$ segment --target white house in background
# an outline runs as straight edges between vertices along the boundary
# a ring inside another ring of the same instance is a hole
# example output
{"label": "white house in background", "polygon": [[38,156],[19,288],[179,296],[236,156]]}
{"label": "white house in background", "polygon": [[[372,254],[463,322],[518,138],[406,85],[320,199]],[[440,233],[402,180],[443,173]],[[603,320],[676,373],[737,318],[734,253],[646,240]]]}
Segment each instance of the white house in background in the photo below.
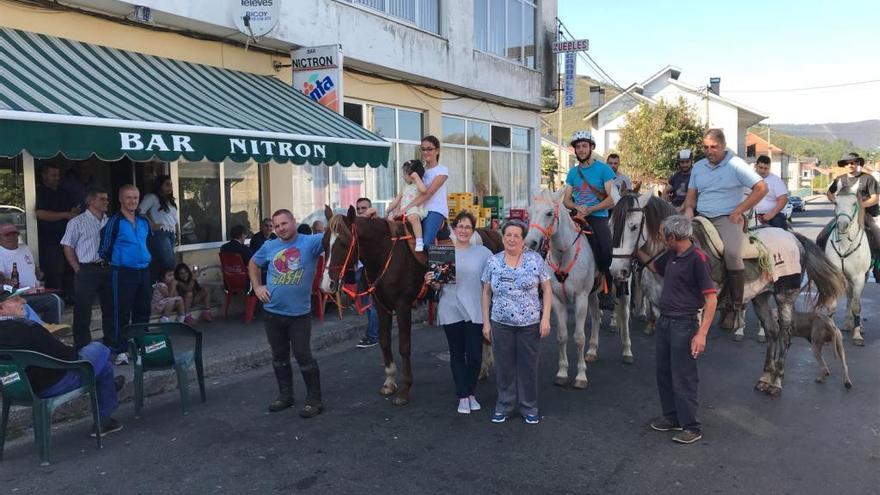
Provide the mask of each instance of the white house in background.
{"label": "white house in background", "polygon": [[621,93],[589,113],[584,118],[592,131],[596,144],[596,150],[604,155],[615,149],[619,141],[619,129],[625,124],[625,116],[643,103],[653,104],[663,100],[669,103],[676,103],[680,97],[696,109],[701,123],[724,131],[729,149],[734,149],[740,155],[744,155],[746,148],[746,137],[747,129],[767,118],[765,114],[720,96],[720,80],[716,80],[711,87],[701,86],[692,86],[679,81],[681,70],[673,66],[667,66],[641,83],[632,84]]}

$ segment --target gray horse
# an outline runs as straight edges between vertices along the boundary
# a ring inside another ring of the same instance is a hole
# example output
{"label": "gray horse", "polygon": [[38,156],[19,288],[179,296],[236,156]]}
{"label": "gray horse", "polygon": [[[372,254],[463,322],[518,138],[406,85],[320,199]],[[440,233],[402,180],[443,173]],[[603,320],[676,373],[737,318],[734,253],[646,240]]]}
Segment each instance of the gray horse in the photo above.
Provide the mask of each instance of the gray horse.
{"label": "gray horse", "polygon": [[[773,396],[781,395],[786,353],[791,339],[795,303],[801,291],[801,283],[804,273],[817,289],[816,297],[811,303],[813,311],[824,311],[835,306],[837,299],[844,293],[845,281],[842,272],[827,259],[816,244],[800,234],[775,229],[789,248],[798,249],[801,272],[780,278],[776,282],[762,276],[746,284],[745,301],[751,301],[758,318],[769,337],[763,372],[754,388]],[[629,249],[632,256],[636,251],[646,245],[662,246],[659,231],[662,221],[674,212],[665,202],[647,193],[638,197],[622,198],[615,210],[618,221],[614,223],[615,232],[638,231],[646,232],[645,236],[629,236],[632,240],[628,246],[620,246],[621,250]],[[710,249],[705,249],[711,261],[713,278],[721,291],[725,281],[725,273],[722,258]],[[694,238],[700,246],[709,246],[709,237],[698,222],[694,223]],[[774,317],[771,299],[775,300],[778,311],[778,320]],[[783,246],[767,246],[775,255]],[[756,260],[746,260],[747,266]]]}

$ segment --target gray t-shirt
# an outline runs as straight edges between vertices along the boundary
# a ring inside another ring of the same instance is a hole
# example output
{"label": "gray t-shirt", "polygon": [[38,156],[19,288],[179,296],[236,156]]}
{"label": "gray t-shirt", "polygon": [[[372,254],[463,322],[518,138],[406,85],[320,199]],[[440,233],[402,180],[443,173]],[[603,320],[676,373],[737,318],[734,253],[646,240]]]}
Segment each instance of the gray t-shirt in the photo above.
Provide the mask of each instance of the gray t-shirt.
{"label": "gray t-shirt", "polygon": [[443,325],[466,321],[478,324],[483,324],[481,304],[482,290],[481,276],[486,262],[492,255],[491,251],[483,246],[472,246],[466,249],[455,249],[455,257],[456,283],[443,285],[437,312],[438,324]]}

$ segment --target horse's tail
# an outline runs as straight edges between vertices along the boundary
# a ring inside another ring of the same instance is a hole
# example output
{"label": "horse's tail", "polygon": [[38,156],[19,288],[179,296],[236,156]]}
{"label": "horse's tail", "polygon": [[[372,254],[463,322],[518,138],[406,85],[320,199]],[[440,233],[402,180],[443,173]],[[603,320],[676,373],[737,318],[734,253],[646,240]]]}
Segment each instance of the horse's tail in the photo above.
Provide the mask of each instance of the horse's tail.
{"label": "horse's tail", "polygon": [[803,247],[805,254],[802,261],[805,266],[809,282],[815,284],[817,291],[817,296],[813,304],[813,309],[825,308],[829,310],[835,306],[838,298],[845,292],[846,280],[841,270],[829,261],[822,250],[813,241],[798,233],[792,232]]}

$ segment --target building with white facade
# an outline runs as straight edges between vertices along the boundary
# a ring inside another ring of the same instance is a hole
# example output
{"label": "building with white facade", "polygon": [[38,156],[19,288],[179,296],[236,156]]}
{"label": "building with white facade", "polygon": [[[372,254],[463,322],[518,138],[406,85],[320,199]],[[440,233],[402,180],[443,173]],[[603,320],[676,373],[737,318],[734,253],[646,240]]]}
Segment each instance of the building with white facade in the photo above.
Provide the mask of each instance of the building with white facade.
{"label": "building with white facade", "polygon": [[[298,119],[293,108],[279,108],[287,96],[267,95],[268,79],[292,85],[290,49],[338,44],[343,52],[342,115],[391,144],[386,166],[374,168],[363,160],[345,164],[311,157],[301,166],[261,152],[210,157],[172,150],[152,155],[122,153],[108,161],[95,151],[73,158],[62,149],[36,156],[23,145],[12,144],[0,159],[0,172],[21,191],[0,198],[0,202],[25,211],[28,242],[36,241],[35,191],[41,165],[50,162],[61,166],[63,174],[81,172],[114,193],[120,184],[132,182],[147,193],[155,176],[170,173],[180,202],[181,226],[191,225],[179,250],[192,263],[216,262],[216,247],[227,239],[229,229],[239,222],[256,231],[260,219],[278,208],[289,208],[302,220],[325,207],[346,207],[362,196],[371,197],[381,210],[394,196],[401,182],[399,164],[419,156],[420,137],[433,133],[442,141],[440,162],[450,169],[448,191],[503,196],[506,207],[525,207],[540,181],[540,111],[555,108],[555,60],[550,47],[556,36],[556,1],[497,0],[280,0],[278,23],[268,34],[253,39],[237,30],[235,19],[247,1],[179,0],[78,0],[38,7],[29,2],[0,0],[0,27],[12,39],[26,39],[64,50],[70,45],[89,54],[94,46],[109,49],[107,57],[136,58],[140,73],[159,65],[168,69],[154,77],[164,100],[187,102],[189,89],[200,90],[188,71],[215,73],[219,79],[244,81],[228,99],[215,93],[208,105],[168,110],[168,122],[192,130],[197,123],[210,131],[210,117],[242,136],[274,130],[249,128],[265,112],[281,115],[273,125]],[[316,125],[307,134],[320,142],[373,144],[352,131],[341,137]],[[113,121],[122,128],[131,121],[150,120],[148,106]],[[111,70],[94,69],[99,86],[104,73],[127,81],[126,66],[118,65]],[[69,111],[72,119],[107,117],[88,114],[92,100]],[[26,81],[6,79],[8,93],[31,92]],[[154,81],[138,77],[148,103]],[[324,114],[331,128],[346,127]],[[13,46],[9,49],[25,53],[29,46]],[[86,84],[75,77],[68,78],[70,85]],[[166,131],[159,121],[148,125]],[[134,22],[136,7],[142,22]]]}
{"label": "building with white facade", "polygon": [[720,81],[712,88],[706,86],[700,87],[687,84],[679,80],[681,69],[668,65],[641,83],[633,84],[619,94],[591,112],[584,117],[594,136],[597,151],[604,154],[614,151],[620,138],[619,131],[625,123],[626,115],[630,112],[636,110],[641,103],[651,104],[661,100],[674,104],[681,98],[695,109],[701,122],[712,128],[719,128],[724,131],[728,146],[742,156],[746,150],[746,133],[748,128],[767,118],[762,112],[752,109],[721,96]]}

